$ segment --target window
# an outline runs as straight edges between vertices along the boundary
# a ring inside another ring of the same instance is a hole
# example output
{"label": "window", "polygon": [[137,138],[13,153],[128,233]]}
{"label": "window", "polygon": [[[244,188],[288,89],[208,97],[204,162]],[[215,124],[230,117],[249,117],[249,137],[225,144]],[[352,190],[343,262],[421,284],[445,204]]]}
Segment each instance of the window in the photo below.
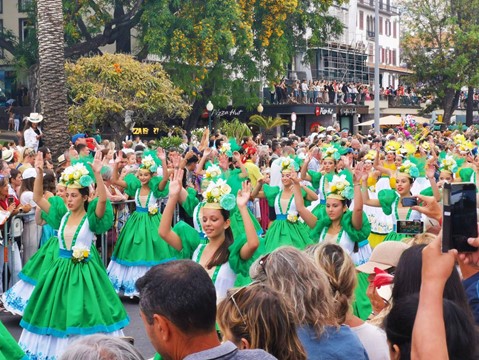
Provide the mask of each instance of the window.
{"label": "window", "polygon": [[363,11],[359,11],[359,29],[362,30],[364,29],[364,15]]}
{"label": "window", "polygon": [[374,53],[374,49],[373,44],[370,43],[368,49],[368,62],[373,63],[374,61],[374,56],[373,58]]}
{"label": "window", "polygon": [[393,24],[393,38],[397,38],[397,21],[394,21]]}
{"label": "window", "polygon": [[391,22],[388,20],[386,20],[385,23],[385,32],[386,36],[391,36]]}
{"label": "window", "polygon": [[385,61],[385,49],[381,47],[380,50],[380,63],[384,63]]}
{"label": "window", "polygon": [[383,19],[380,15],[379,20],[379,34],[382,35],[383,33]]}
{"label": "window", "polygon": [[383,1],[382,0],[378,0],[379,2],[379,9],[383,9]]}
{"label": "window", "polygon": [[392,50],[392,65],[397,65],[396,56],[396,50]]}
{"label": "window", "polygon": [[32,8],[32,0],[18,0],[18,11],[21,12],[26,12]]}
{"label": "window", "polygon": [[[3,0],[0,0],[0,14],[4,13],[3,12]],[[2,32],[3,30],[3,25],[2,27]],[[3,20],[2,21],[3,23]]]}
{"label": "window", "polygon": [[373,6],[374,8],[374,0],[370,0],[369,2],[370,6]]}
{"label": "window", "polygon": [[20,20],[19,18],[19,38],[20,42],[23,42],[28,36],[30,30],[33,29],[33,25],[29,19],[25,18],[21,18]]}

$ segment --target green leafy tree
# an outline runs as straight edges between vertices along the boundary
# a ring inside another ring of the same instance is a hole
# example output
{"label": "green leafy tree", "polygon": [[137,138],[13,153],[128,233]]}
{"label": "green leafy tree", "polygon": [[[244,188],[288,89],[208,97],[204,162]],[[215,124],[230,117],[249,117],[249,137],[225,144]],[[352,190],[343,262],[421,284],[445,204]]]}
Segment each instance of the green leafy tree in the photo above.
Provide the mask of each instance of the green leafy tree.
{"label": "green leafy tree", "polygon": [[225,135],[229,138],[236,138],[237,143],[241,143],[242,138],[246,136],[252,136],[252,132],[246,123],[241,122],[239,119],[236,118],[231,121],[225,121],[227,120],[221,122],[219,128],[220,133]]}
{"label": "green leafy tree", "polygon": [[[308,29],[313,29],[309,43],[313,46],[323,43],[325,39],[342,31],[342,26],[339,20],[326,14],[332,4],[331,0],[183,0],[158,0],[146,3],[141,22],[141,40],[149,53],[158,54],[174,80],[186,93],[193,106],[191,114],[185,123],[186,130],[193,129],[208,100],[212,101],[217,108],[228,104],[228,99],[247,100],[246,103],[234,103],[234,105],[246,105],[250,107],[257,103],[260,90],[258,86],[262,79],[272,81],[284,76],[293,54],[299,49],[304,50],[304,37]],[[247,86],[241,87],[235,81],[245,83],[257,81],[255,90]]]}
{"label": "green leafy tree", "polygon": [[280,126],[287,125],[289,124],[289,121],[278,117],[272,118],[274,117],[265,117],[258,115],[251,115],[249,125],[258,127],[266,130],[270,130]]}
{"label": "green leafy tree", "polygon": [[475,64],[479,42],[479,31],[474,15],[479,9],[477,0],[468,1],[462,0],[449,1],[443,0],[407,0],[402,3],[404,7],[403,26],[407,31],[402,41],[403,59],[414,72],[409,80],[422,85],[421,94],[434,96],[432,103],[424,111],[428,112],[441,107],[444,111],[444,122],[448,123],[457,106],[462,86],[479,86],[478,72]]}
{"label": "green leafy tree", "polygon": [[[189,105],[183,100],[181,90],[173,85],[169,77],[160,64],[151,64],[139,62],[129,55],[117,54],[107,54],[88,58],[81,58],[75,62],[66,63],[67,83],[71,103],[68,112],[71,131],[80,131],[85,128],[98,127],[108,124],[117,140],[126,133],[133,122],[140,123],[152,123],[163,121],[171,124],[173,120],[180,120],[188,116],[190,109]],[[126,115],[128,110],[131,117],[131,122]]]}

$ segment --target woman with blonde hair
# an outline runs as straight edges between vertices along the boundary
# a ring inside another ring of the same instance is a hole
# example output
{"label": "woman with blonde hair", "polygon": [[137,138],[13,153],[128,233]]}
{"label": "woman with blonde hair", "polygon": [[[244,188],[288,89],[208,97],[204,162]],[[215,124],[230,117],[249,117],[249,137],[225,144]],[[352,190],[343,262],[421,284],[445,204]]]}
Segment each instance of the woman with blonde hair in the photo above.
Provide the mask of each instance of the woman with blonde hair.
{"label": "woman with blonde hair", "polygon": [[326,277],[318,268],[310,257],[293,247],[282,247],[256,261],[250,269],[250,274],[253,279],[265,284],[281,293],[289,306],[294,310],[294,316],[299,337],[306,351],[308,359],[324,358],[337,359],[368,359],[367,353],[357,337],[348,326],[339,325],[336,315],[334,300]]}
{"label": "woman with blonde hair", "polygon": [[292,311],[282,299],[281,295],[276,291],[261,284],[253,284],[246,287],[228,290],[227,297],[220,302],[217,313],[217,321],[225,339],[231,341],[240,349],[262,349],[279,359],[288,360],[306,360],[306,353],[298,337]]}
{"label": "woman with blonde hair", "polygon": [[357,285],[357,280],[355,267],[350,257],[340,245],[324,243],[308,248],[306,252],[310,254],[318,267],[326,275],[333,293],[336,317],[339,323],[348,325],[359,338],[367,352],[370,360],[389,360],[389,352],[385,333],[379,328],[363,321],[352,313],[352,303],[354,299],[354,292]]}

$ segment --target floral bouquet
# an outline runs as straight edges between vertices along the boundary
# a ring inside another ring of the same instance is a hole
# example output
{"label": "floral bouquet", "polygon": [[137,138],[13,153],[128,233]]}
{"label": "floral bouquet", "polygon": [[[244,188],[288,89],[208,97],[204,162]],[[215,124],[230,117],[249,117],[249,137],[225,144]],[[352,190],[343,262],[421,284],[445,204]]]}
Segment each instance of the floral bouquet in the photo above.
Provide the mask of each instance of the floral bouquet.
{"label": "floral bouquet", "polygon": [[85,262],[88,260],[90,252],[90,249],[89,249],[85,247],[75,245],[75,246],[72,247],[72,261],[75,263],[80,263]]}
{"label": "floral bouquet", "polygon": [[157,214],[159,210],[157,204],[153,204],[148,206],[148,213],[151,215],[155,215]]}
{"label": "floral bouquet", "polygon": [[298,213],[299,212],[290,210],[287,215],[287,220],[292,223],[296,223],[297,222],[299,218],[298,215]]}

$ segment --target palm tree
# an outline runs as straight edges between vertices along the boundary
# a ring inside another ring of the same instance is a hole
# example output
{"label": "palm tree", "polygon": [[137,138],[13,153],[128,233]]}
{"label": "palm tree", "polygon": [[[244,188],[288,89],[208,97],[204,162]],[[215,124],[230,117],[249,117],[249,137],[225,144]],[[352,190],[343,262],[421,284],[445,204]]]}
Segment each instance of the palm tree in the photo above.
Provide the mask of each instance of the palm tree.
{"label": "palm tree", "polygon": [[[41,111],[44,117],[43,127],[45,135],[44,140],[46,145],[49,146],[53,154],[57,155],[64,150],[69,138],[68,131],[67,108],[67,93],[65,75],[63,11],[62,10],[62,0],[37,0],[37,9],[39,56],[39,86],[40,102]],[[40,109],[32,109],[39,113]]]}
{"label": "palm tree", "polygon": [[289,121],[278,117],[272,118],[274,117],[264,117],[260,115],[251,115],[249,125],[258,127],[260,130],[265,132],[265,138],[273,137],[278,128],[285,125],[289,125]]}

